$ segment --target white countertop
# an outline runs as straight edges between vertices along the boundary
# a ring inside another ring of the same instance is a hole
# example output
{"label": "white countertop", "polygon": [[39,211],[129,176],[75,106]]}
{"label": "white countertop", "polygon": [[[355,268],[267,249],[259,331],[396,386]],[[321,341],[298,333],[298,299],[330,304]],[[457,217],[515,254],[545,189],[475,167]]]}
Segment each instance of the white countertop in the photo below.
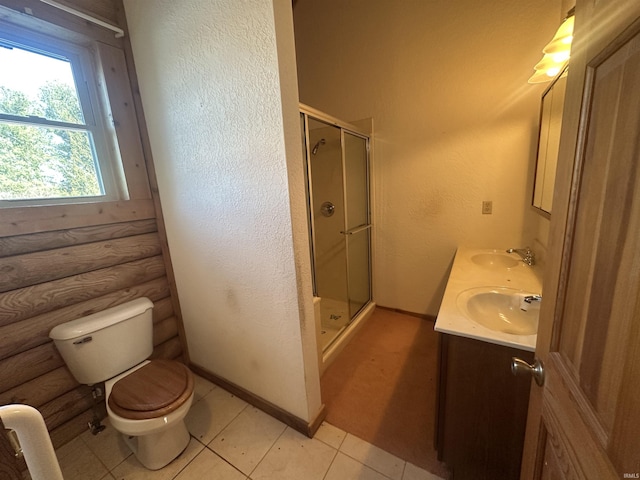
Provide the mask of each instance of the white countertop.
{"label": "white countertop", "polygon": [[505,333],[489,329],[467,318],[456,304],[459,293],[472,288],[483,287],[501,287],[512,288],[534,294],[541,294],[542,286],[540,277],[541,273],[536,266],[529,266],[520,261],[520,256],[514,253],[508,255],[518,260],[518,264],[512,268],[506,268],[498,265],[484,266],[475,263],[470,259],[476,254],[507,253],[502,250],[490,250],[458,248],[435,325],[435,330],[439,332],[456,335],[529,351],[535,351],[537,335],[517,335]]}

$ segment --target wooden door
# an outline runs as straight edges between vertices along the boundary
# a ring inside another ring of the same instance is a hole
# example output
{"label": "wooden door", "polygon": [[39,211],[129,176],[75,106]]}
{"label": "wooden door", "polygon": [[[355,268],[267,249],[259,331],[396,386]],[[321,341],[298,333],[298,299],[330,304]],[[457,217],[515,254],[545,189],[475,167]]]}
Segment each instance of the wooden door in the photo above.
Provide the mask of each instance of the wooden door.
{"label": "wooden door", "polygon": [[640,0],[577,0],[575,38],[570,64],[559,161],[549,244],[549,258],[545,279],[536,355],[544,364],[546,378],[542,388],[532,385],[522,470],[522,479],[609,479],[640,478]]}

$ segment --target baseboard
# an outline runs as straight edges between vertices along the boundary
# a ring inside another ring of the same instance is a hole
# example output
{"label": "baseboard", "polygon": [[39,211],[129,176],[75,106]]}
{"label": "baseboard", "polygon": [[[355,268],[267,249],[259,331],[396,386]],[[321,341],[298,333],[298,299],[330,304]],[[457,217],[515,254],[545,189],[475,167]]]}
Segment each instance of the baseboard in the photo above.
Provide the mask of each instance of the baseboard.
{"label": "baseboard", "polygon": [[226,380],[191,362],[188,367],[195,373],[221,387],[234,395],[282,422],[301,433],[312,438],[320,426],[326,415],[326,409],[324,403],[315,417],[310,423],[290,413],[253,393]]}
{"label": "baseboard", "polygon": [[377,304],[377,308],[378,308],[403,314],[420,318],[430,321],[435,322],[436,318],[435,316],[427,314],[421,314],[408,311],[400,309],[390,307],[386,307],[378,305]]}

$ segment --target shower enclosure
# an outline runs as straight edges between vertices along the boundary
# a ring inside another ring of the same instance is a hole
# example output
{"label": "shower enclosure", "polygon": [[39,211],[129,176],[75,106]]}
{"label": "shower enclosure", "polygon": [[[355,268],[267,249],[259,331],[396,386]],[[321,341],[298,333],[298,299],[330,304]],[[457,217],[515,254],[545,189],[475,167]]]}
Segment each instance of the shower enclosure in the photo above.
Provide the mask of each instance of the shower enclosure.
{"label": "shower enclosure", "polygon": [[301,106],[301,124],[304,137],[304,153],[307,169],[307,192],[313,273],[314,295],[320,298],[320,341],[322,350],[325,354],[347,335],[350,326],[358,321],[366,311],[372,310],[371,259],[371,232],[369,156],[369,135],[356,127],[328,116],[308,107]]}

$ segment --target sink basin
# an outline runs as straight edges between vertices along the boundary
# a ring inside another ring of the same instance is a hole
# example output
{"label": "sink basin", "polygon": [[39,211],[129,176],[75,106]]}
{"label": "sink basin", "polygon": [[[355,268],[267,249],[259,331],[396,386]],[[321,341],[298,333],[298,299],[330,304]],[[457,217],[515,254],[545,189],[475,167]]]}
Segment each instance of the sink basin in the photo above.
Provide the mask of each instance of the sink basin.
{"label": "sink basin", "polygon": [[[516,289],[501,287],[479,287],[463,291],[457,296],[457,306],[467,318],[476,323],[492,330],[514,335],[532,335],[537,333],[540,302],[535,302],[528,304],[523,301],[525,296],[535,294]],[[527,309],[522,311],[521,306]]]}
{"label": "sink basin", "polygon": [[496,253],[482,253],[476,254],[471,257],[471,261],[476,264],[483,267],[498,269],[516,267],[520,262],[510,254],[494,252]]}

